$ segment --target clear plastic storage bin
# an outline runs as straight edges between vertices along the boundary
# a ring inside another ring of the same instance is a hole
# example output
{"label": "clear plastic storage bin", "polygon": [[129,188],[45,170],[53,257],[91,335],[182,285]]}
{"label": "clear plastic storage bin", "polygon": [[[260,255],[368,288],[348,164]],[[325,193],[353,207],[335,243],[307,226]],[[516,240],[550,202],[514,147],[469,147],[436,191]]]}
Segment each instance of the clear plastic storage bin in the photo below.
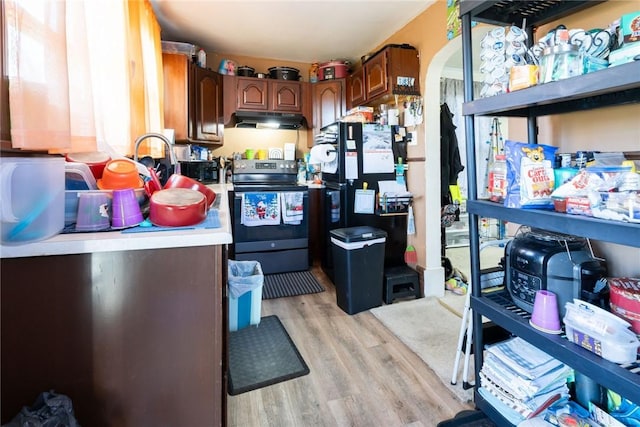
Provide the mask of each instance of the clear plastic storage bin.
{"label": "clear plastic storage bin", "polygon": [[630,324],[617,316],[585,301],[574,299],[573,303],[566,303],[566,313],[564,319],[566,335],[570,341],[612,362],[621,364],[634,362],[637,357],[637,350],[640,344],[634,332],[629,329]]}

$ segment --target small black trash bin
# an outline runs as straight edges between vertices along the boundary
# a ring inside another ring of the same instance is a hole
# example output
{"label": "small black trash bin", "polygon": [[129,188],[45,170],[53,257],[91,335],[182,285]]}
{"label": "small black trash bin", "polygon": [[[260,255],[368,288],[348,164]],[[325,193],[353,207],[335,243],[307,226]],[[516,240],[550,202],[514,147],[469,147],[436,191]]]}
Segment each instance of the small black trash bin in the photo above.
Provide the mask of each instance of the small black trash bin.
{"label": "small black trash bin", "polygon": [[330,231],[334,266],[334,283],[336,288],[337,304],[342,310],[349,314],[355,314],[382,305],[382,296],[385,252],[385,244],[387,233],[383,230],[366,226],[343,228]]}

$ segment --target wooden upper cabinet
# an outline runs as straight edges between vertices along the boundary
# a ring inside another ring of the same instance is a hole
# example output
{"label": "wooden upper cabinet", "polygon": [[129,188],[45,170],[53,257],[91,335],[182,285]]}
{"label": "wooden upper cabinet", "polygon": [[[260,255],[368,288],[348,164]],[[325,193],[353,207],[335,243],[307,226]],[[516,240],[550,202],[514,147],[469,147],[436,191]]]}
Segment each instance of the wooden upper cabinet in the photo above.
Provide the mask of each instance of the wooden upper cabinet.
{"label": "wooden upper cabinet", "polygon": [[347,102],[349,108],[363,104],[367,100],[366,93],[364,77],[364,68],[360,68],[354,71],[349,78]]}
{"label": "wooden upper cabinet", "polygon": [[194,124],[195,135],[192,135],[193,139],[200,141],[213,141],[217,142],[222,140],[224,130],[224,126],[222,120],[223,96],[222,92],[223,90],[222,79],[219,74],[196,66],[192,66],[196,77],[192,80],[195,91],[194,102]]}
{"label": "wooden upper cabinet", "polygon": [[327,80],[318,82],[311,85],[312,89],[313,110],[314,124],[314,136],[323,127],[335,122],[346,113],[345,79],[338,79],[334,80]]}
{"label": "wooden upper cabinet", "polygon": [[258,111],[267,111],[270,105],[268,95],[269,97],[268,82],[266,79],[247,78],[237,77],[237,103],[236,108],[239,109]]}
{"label": "wooden upper cabinet", "polygon": [[222,144],[224,129],[222,119],[223,111],[222,107],[223,93],[221,76],[217,73],[197,66],[187,56],[180,54],[163,53],[164,91],[164,114],[165,128],[174,129],[176,142],[193,142],[213,144]]}
{"label": "wooden upper cabinet", "polygon": [[261,111],[293,112],[298,113],[302,112],[302,92],[301,83],[296,81],[262,79],[246,77],[237,77],[237,100],[236,109],[240,110]]}
{"label": "wooden upper cabinet", "polygon": [[233,116],[236,111],[251,111],[302,114],[305,118],[309,127],[311,127],[311,98],[309,86],[307,82],[246,77],[224,75],[223,80],[225,97],[224,102],[224,123],[233,123]]}
{"label": "wooden upper cabinet", "polygon": [[372,106],[392,101],[392,97],[396,95],[403,96],[420,96],[419,81],[420,66],[418,50],[408,45],[390,45],[383,48],[365,62],[361,68],[353,72],[350,79],[347,103],[350,108],[364,104]]}
{"label": "wooden upper cabinet", "polygon": [[0,4],[0,70],[1,74],[0,85],[0,141],[5,142],[9,145],[9,141],[11,140],[10,129],[9,90],[8,77],[6,72],[4,32],[4,6]]}
{"label": "wooden upper cabinet", "polygon": [[387,54],[389,53],[384,50],[364,64],[364,70],[366,85],[366,99],[372,99],[377,96],[386,92],[388,88],[387,71]]}
{"label": "wooden upper cabinet", "polygon": [[271,107],[272,111],[302,113],[302,84],[297,81],[277,80],[269,81],[270,85]]}

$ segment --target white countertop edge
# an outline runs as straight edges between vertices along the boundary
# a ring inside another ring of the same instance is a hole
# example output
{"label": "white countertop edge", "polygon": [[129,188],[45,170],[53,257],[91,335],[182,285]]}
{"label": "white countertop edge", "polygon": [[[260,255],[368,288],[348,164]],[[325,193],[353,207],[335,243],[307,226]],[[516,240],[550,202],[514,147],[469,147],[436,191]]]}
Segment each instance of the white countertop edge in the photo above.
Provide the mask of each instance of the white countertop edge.
{"label": "white countertop edge", "polygon": [[99,252],[158,249],[203,246],[221,245],[233,243],[228,205],[227,188],[223,185],[211,185],[219,198],[219,216],[221,227],[214,229],[200,229],[130,233],[124,233],[118,231],[87,233],[59,234],[46,240],[20,245],[0,245],[0,258],[11,258],[45,256],[77,254]]}
{"label": "white countertop edge", "polygon": [[232,242],[231,232],[222,232],[217,229],[195,230],[161,231],[153,232],[125,234],[116,231],[112,232],[98,233],[74,234],[59,235],[47,240],[23,245],[9,246],[0,246],[1,258],[10,258],[75,254],[101,252],[154,249],[205,246],[228,244]]}

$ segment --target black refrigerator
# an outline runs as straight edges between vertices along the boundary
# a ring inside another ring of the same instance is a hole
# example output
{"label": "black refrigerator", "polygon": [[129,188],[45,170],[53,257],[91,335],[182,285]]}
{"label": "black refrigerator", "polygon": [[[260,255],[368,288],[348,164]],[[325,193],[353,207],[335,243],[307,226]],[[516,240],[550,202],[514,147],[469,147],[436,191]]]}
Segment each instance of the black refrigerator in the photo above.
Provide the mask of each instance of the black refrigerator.
{"label": "black refrigerator", "polygon": [[373,212],[364,213],[356,198],[367,182],[367,190],[372,190],[375,194],[375,204],[378,205],[379,181],[398,182],[396,172],[399,159],[406,160],[406,149],[407,139],[403,127],[363,123],[336,122],[321,129],[314,141],[314,148],[323,146],[323,152],[332,151],[326,155],[335,160],[322,163],[322,177],[324,186],[323,199],[323,216],[325,249],[322,255],[321,265],[324,272],[334,281],[333,253],[330,235],[330,231],[335,229],[358,226],[369,226],[381,229],[387,232],[387,238],[385,244],[385,268],[405,265],[404,257],[407,241],[407,215],[380,215],[376,205]]}

